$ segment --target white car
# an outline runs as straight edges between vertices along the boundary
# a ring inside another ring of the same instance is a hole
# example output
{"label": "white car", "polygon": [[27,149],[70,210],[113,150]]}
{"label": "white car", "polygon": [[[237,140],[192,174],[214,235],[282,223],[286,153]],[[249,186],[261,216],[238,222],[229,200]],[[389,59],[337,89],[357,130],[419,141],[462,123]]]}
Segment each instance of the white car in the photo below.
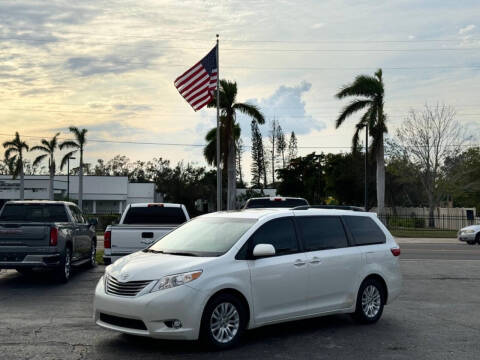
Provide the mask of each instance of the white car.
{"label": "white car", "polygon": [[468,243],[469,245],[473,245],[476,243],[480,244],[480,225],[472,225],[463,228],[459,230],[457,235],[459,241],[464,241]]}
{"label": "white car", "polygon": [[381,317],[384,305],[390,303],[400,293],[402,281],[399,262],[400,249],[392,236],[373,213],[306,208],[301,210],[283,209],[256,209],[233,212],[219,212],[197,217],[173,231],[147,249],[127,256],[108,266],[95,291],[94,312],[96,324],[105,328],[125,333],[165,339],[200,339],[213,347],[226,348],[237,343],[243,331],[270,324],[337,313],[352,313],[360,322],[374,323]]}

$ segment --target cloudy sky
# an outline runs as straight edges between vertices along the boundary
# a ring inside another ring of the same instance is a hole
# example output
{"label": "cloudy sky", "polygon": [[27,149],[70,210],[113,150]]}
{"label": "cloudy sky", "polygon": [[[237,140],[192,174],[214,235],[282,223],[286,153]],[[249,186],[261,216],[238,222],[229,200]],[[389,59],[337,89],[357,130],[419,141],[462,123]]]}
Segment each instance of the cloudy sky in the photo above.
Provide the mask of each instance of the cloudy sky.
{"label": "cloudy sky", "polygon": [[[356,119],[351,119],[339,130],[334,129],[334,120],[343,103],[332,96],[343,85],[361,73],[372,74],[379,67],[383,68],[389,129],[392,134],[410,108],[419,108],[426,103],[444,102],[455,107],[458,119],[473,131],[480,131],[480,1],[454,1],[440,0],[424,1],[408,0],[383,2],[358,0],[291,1],[157,0],[131,1],[50,1],[1,1],[0,9],[0,140],[5,141],[17,131],[33,146],[41,136],[49,137],[58,131],[66,138],[68,125],[88,128],[87,161],[94,163],[99,158],[109,159],[116,154],[124,154],[134,161],[161,157],[176,161],[184,160],[203,165],[201,147],[187,144],[201,145],[206,132],[215,125],[215,109],[206,109],[195,113],[173,87],[173,80],[206,54],[214,45],[216,32],[220,34],[220,77],[236,81],[239,89],[238,99],[259,105],[268,119],[277,118],[286,132],[296,131],[301,153],[348,151]],[[245,144],[250,144],[250,129],[248,119],[240,119]],[[139,142],[151,144],[127,144],[114,142]],[[249,156],[245,156],[245,168],[248,168]],[[181,144],[177,146],[150,143]]]}

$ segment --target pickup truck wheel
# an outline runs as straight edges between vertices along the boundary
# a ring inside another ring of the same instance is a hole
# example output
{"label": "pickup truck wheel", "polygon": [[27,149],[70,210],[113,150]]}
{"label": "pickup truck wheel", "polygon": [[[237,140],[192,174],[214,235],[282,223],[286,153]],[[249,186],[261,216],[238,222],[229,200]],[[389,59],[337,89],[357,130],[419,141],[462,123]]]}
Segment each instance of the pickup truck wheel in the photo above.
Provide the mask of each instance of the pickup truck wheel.
{"label": "pickup truck wheel", "polygon": [[61,262],[61,266],[57,269],[55,275],[56,275],[56,279],[60,282],[65,283],[70,279],[71,273],[71,259],[72,255],[71,253],[71,249],[67,247],[65,251],[64,257]]}
{"label": "pickup truck wheel", "polygon": [[97,262],[96,261],[96,242],[92,240],[91,244],[90,255],[90,260],[88,264],[89,267],[93,267],[95,266]]}

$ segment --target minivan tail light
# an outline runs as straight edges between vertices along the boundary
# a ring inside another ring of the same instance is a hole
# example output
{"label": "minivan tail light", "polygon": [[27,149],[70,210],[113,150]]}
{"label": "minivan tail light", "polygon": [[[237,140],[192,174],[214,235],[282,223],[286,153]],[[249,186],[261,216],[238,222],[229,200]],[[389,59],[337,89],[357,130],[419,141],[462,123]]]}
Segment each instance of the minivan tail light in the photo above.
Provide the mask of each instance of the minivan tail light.
{"label": "minivan tail light", "polygon": [[110,249],[111,247],[111,231],[109,230],[104,232],[104,248],[106,249]]}
{"label": "minivan tail light", "polygon": [[56,246],[58,242],[58,229],[55,227],[51,227],[50,230],[50,243],[49,241],[50,246]]}
{"label": "minivan tail light", "polygon": [[401,254],[401,250],[398,246],[397,248],[391,248],[391,250],[392,254],[396,257],[400,255]]}

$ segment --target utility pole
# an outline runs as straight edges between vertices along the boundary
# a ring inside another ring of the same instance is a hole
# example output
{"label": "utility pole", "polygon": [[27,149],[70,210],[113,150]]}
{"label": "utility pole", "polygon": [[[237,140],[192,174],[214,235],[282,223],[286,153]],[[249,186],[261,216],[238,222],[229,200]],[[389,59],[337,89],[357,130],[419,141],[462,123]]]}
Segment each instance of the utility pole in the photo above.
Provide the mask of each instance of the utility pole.
{"label": "utility pole", "polygon": [[368,125],[367,123],[365,130],[366,128],[365,145],[365,152],[364,173],[365,183],[364,190],[364,203],[365,211],[368,211]]}
{"label": "utility pole", "polygon": [[69,164],[71,159],[75,159],[75,157],[69,157],[67,160],[67,200],[70,201],[69,194],[69,186],[70,168]]}

